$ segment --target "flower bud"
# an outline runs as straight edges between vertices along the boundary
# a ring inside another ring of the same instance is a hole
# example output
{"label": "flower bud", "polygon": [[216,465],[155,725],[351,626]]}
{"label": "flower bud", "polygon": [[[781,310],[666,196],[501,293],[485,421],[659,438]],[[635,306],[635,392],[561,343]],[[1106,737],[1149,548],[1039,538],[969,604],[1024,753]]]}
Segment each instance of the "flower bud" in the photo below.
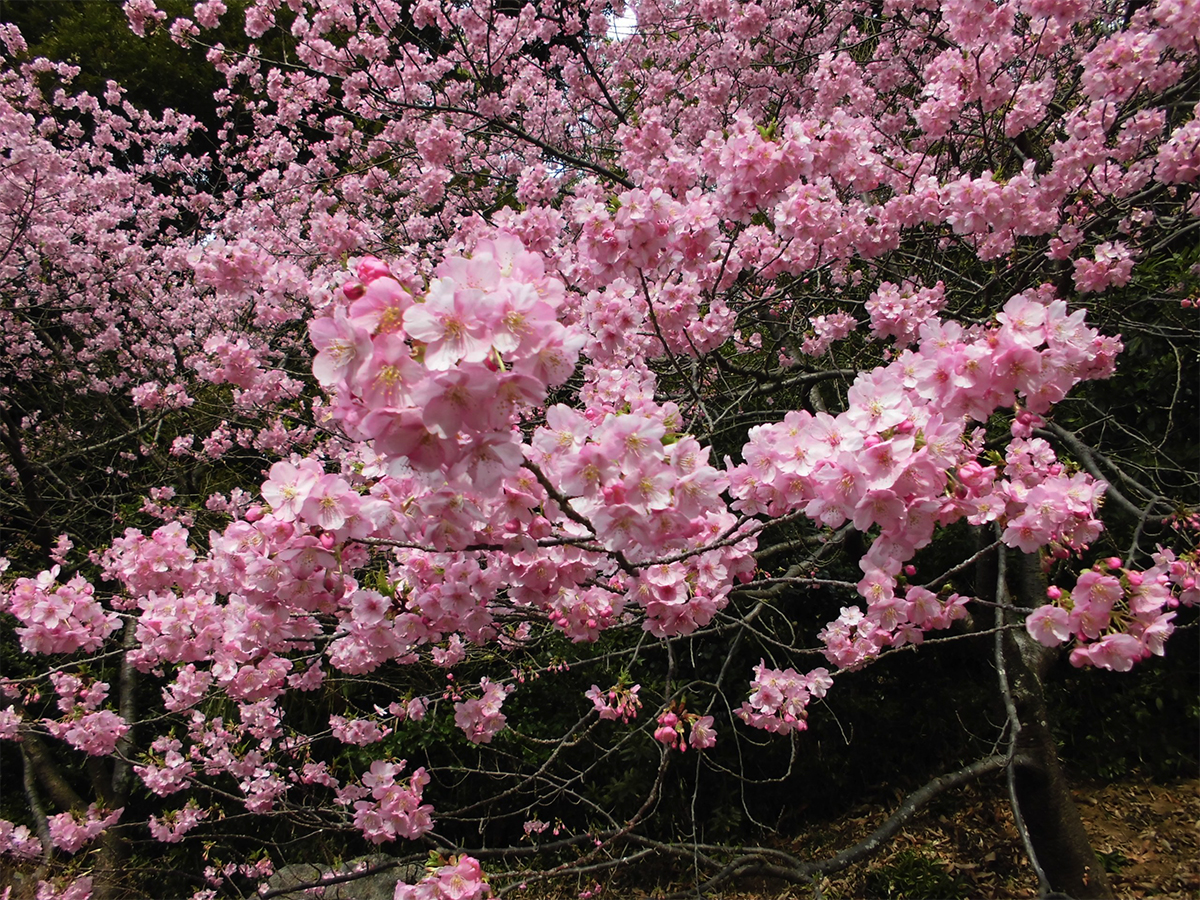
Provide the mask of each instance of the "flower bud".
{"label": "flower bud", "polygon": [[356,268],[356,274],[363,283],[368,284],[379,278],[389,276],[390,271],[386,263],[376,257],[370,256],[364,256],[359,262]]}

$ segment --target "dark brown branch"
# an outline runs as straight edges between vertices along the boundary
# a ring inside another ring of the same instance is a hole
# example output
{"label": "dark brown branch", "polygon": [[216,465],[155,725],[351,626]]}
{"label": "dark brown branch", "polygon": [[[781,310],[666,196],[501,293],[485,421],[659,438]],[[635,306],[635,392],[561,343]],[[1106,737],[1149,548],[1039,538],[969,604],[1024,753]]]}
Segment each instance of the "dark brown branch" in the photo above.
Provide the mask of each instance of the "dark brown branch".
{"label": "dark brown branch", "polygon": [[940,794],[1006,767],[1009,759],[1003,755],[995,755],[970,764],[954,772],[935,778],[908,796],[897,810],[874,832],[863,840],[832,858],[806,867],[805,877],[818,873],[826,874],[843,869],[870,856],[882,847],[884,843],[896,835],[904,824]]}
{"label": "dark brown branch", "polygon": [[[758,852],[735,859],[702,884],[689,891],[670,895],[664,900],[690,900],[698,894],[702,895],[741,875],[765,875],[796,883],[810,883],[814,876],[836,872],[862,861],[877,852],[900,831],[904,824],[941,793],[1006,767],[1009,761],[1005,755],[995,755],[968,765],[954,772],[935,778],[908,796],[891,816],[866,838],[831,858],[814,862],[803,862],[777,852],[770,855],[786,857],[782,862],[768,862],[765,853]],[[691,858],[692,847],[677,849]]]}
{"label": "dark brown branch", "polygon": [[43,866],[51,861],[54,849],[49,830],[47,817],[38,794],[33,766],[29,755],[22,745],[23,777],[23,783],[25,795],[35,822],[35,829],[42,843],[43,849]]}
{"label": "dark brown branch", "polygon": [[1145,517],[1147,522],[1160,522],[1166,520],[1167,516],[1151,517],[1147,516],[1148,510],[1161,503],[1171,509],[1171,503],[1151,489],[1135,481],[1111,462],[1104,458],[1105,463],[1120,477],[1133,487],[1149,496],[1146,509],[1140,508],[1112,484],[1111,480],[1104,476],[1097,463],[1097,453],[1067,429],[1049,422],[1046,429],[1035,429],[1035,434],[1059,440],[1077,457],[1081,465],[1096,479],[1104,481],[1109,485],[1104,496],[1110,497],[1120,506],[1134,516]]}
{"label": "dark brown branch", "polygon": [[23,748],[30,761],[33,771],[55,804],[64,811],[83,811],[88,806],[79,795],[63,777],[40,738],[34,733],[23,731],[21,735]]}
{"label": "dark brown branch", "polygon": [[39,481],[34,467],[25,454],[20,437],[21,429],[13,417],[11,411],[4,406],[0,406],[0,420],[4,427],[0,435],[0,441],[6,450],[21,486],[31,526],[33,539],[43,553],[49,553],[53,543],[52,533],[49,522],[47,509],[37,486]]}

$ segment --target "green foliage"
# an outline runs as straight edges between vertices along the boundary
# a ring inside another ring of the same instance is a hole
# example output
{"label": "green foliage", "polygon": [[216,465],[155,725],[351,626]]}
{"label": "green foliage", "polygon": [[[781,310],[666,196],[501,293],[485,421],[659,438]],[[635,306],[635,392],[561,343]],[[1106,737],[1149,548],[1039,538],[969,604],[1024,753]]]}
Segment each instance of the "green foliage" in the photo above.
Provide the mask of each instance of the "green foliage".
{"label": "green foliage", "polygon": [[931,856],[912,850],[905,850],[898,854],[891,862],[873,869],[867,874],[864,884],[865,897],[875,900],[928,900],[935,897],[941,900],[963,900],[970,896],[970,885],[960,876],[954,876],[947,872],[944,865]]}
{"label": "green foliage", "polygon": [[1111,874],[1119,873],[1125,865],[1132,861],[1118,849],[1110,852],[1097,851],[1097,855],[1105,871]]}
{"label": "green foliage", "polygon": [[1106,781],[1118,780],[1135,772],[1156,779],[1195,776],[1200,733],[1200,699],[1195,688],[1200,677],[1200,649],[1187,632],[1173,638],[1168,656],[1145,661],[1134,673],[1116,673],[1093,669],[1077,670],[1067,669],[1047,684],[1047,699],[1051,709],[1051,720],[1065,761],[1078,776]]}
{"label": "green foliage", "polygon": [[[33,56],[41,56],[79,66],[81,71],[75,82],[77,88],[102,96],[107,80],[114,80],[127,90],[127,99],[140,108],[159,111],[170,107],[205,120],[213,117],[212,94],[223,85],[223,79],[205,60],[203,46],[184,49],[173,43],[163,27],[140,39],[131,32],[120,1],[31,3],[24,0],[0,0],[0,20],[19,26]],[[191,4],[172,0],[159,5],[172,17],[190,13]]]}
{"label": "green foliage", "polygon": [[[163,26],[148,27],[144,38],[133,34],[123,10],[123,0],[87,0],[56,2],[31,2],[27,0],[0,0],[0,22],[17,25],[27,42],[30,57],[42,57],[78,66],[81,70],[71,87],[102,97],[110,80],[124,88],[125,98],[136,107],[160,114],[168,108],[196,118],[205,129],[195,136],[191,150],[197,153],[217,149],[216,133],[225,122],[212,99],[227,83],[206,58],[208,46],[220,44],[232,52],[246,51],[250,45],[241,25],[249,0],[229,0],[220,27],[204,33],[203,40],[182,48],[170,38],[166,25],[176,17],[191,17],[195,5],[187,0],[160,0],[158,7],[168,14]],[[275,58],[286,58],[295,46],[286,30],[277,27],[257,42],[259,50]],[[290,25],[292,14],[286,7],[277,14],[284,28]]]}

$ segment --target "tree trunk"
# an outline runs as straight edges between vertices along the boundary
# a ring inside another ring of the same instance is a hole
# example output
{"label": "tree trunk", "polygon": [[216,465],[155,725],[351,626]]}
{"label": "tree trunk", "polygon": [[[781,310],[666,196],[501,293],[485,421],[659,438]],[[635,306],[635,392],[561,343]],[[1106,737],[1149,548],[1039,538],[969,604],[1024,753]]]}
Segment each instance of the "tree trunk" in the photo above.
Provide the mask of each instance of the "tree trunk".
{"label": "tree trunk", "polygon": [[[136,645],[136,620],[130,616],[126,619],[123,637],[125,655],[122,659],[118,683],[119,693],[119,714],[130,726],[129,731],[118,741],[111,766],[101,766],[92,779],[97,793],[111,809],[127,806],[132,785],[132,767],[129,760],[134,748],[137,676],[128,654]],[[95,871],[94,900],[113,900],[123,894],[128,895],[128,888],[125,884],[125,862],[128,849],[122,827],[118,824],[106,830],[101,838],[101,849]]]}
{"label": "tree trunk", "polygon": [[[1042,888],[1080,900],[1115,897],[1110,882],[1091,845],[1058,758],[1056,745],[1049,723],[1042,681],[1060,652],[1037,643],[1022,627],[1005,634],[1003,655],[1012,700],[1019,723],[1013,786],[1019,817],[1023,820],[1035,858],[1035,868],[1040,866],[1045,882]],[[1037,556],[1020,555],[1015,574],[1019,587],[1014,593],[1022,606],[1036,606],[1045,596],[1045,584]],[[1008,612],[1011,621],[1021,621],[1023,614]]]}

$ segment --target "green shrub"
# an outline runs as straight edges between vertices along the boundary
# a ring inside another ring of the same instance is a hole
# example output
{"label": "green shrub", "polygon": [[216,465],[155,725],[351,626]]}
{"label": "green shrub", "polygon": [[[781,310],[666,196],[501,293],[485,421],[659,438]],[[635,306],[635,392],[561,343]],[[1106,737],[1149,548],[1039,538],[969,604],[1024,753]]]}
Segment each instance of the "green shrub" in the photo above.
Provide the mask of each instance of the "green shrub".
{"label": "green shrub", "polygon": [[970,886],[961,876],[952,876],[941,862],[926,854],[906,849],[898,854],[893,860],[870,871],[865,878],[864,895],[871,900],[963,900],[969,896]]}

